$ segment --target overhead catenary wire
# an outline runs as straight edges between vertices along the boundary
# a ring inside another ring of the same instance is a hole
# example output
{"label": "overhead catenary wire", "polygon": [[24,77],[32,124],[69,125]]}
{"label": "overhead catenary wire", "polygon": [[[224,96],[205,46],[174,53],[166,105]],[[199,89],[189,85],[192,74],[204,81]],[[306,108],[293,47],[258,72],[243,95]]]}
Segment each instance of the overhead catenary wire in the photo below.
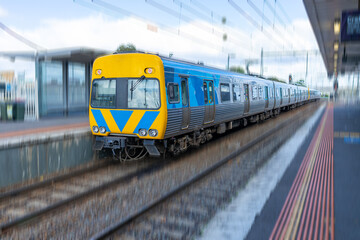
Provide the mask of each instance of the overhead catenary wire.
{"label": "overhead catenary wire", "polygon": [[[275,42],[278,44],[282,45],[284,43],[279,42],[277,39],[273,38],[271,34],[264,29],[262,29],[260,24],[256,21],[246,12],[238,5],[232,0],[228,0],[228,3],[236,10],[242,15],[246,18],[245,19],[258,29],[263,34],[271,40],[273,41],[271,44],[275,44],[273,42]],[[277,47],[276,45],[273,46]]]}
{"label": "overhead catenary wire", "polygon": [[18,40],[30,47],[38,51],[45,50],[47,49],[33,42],[17,33],[11,29],[1,22],[0,23],[0,28],[7,33]]}
{"label": "overhead catenary wire", "polygon": [[279,15],[280,14],[276,14],[276,11],[269,2],[268,0],[263,0],[267,7],[273,12],[274,16],[278,19],[281,24],[283,24],[284,27],[286,27],[286,24],[285,23]]}
{"label": "overhead catenary wire", "polygon": [[[293,36],[293,34],[296,34],[291,27],[289,28],[286,27],[286,23],[284,21],[276,11],[276,5],[273,7],[269,2],[269,0],[263,0],[267,7],[271,10],[274,15],[274,20],[273,25],[275,25],[275,19],[276,17],[283,26],[284,30],[285,30],[290,34]],[[305,46],[304,45],[303,41],[302,41],[297,38],[292,38],[292,40],[294,40],[299,43],[299,45]],[[292,24],[291,21],[289,21],[287,22],[291,25]],[[274,1],[274,3],[277,4],[277,1]]]}
{"label": "overhead catenary wire", "polygon": [[[179,36],[178,32],[174,30],[173,31],[173,27],[168,26],[162,23],[154,22],[153,23],[152,19],[148,19],[144,16],[140,16],[117,6],[102,0],[91,0],[91,4],[88,4],[88,2],[83,0],[73,0],[75,4],[76,3],[96,11],[99,11],[99,9],[95,8],[94,4],[101,7],[106,11],[105,13],[109,15],[114,16],[114,15],[109,13],[109,11],[114,13],[132,17],[133,18],[143,23],[154,25],[158,28],[158,27],[163,31],[169,33],[173,35]],[[212,49],[215,48],[220,48],[220,46],[216,44],[206,41],[186,32],[183,32],[179,35],[184,38],[192,41],[202,46],[205,46]]]}
{"label": "overhead catenary wire", "polygon": [[[153,0],[145,0],[145,2],[162,11],[176,18],[181,17],[181,19],[195,26],[201,30],[202,31],[207,33],[211,33],[212,31],[211,27],[208,26],[199,22],[196,22],[194,21],[189,17],[183,14],[181,14],[172,9],[167,7],[160,3]],[[214,33],[220,37],[222,37],[222,34],[218,32],[216,32]]]}
{"label": "overhead catenary wire", "polygon": [[[180,12],[179,14],[175,11],[155,1],[151,0],[146,0],[144,1],[152,5],[162,11],[176,18],[177,17],[181,18],[181,19],[190,24],[193,25],[201,30],[206,33],[210,33],[211,35],[212,29],[204,24],[197,22],[196,22],[191,18],[183,14],[180,15]],[[235,39],[231,38],[231,40],[228,39],[231,43],[238,47],[245,49],[243,50],[248,50],[247,48],[242,45],[245,43],[240,42]],[[215,29],[214,29],[213,33],[220,39],[223,37],[223,33]],[[185,4],[181,4],[181,1],[177,1],[180,3],[179,7],[180,5],[181,10],[184,5]],[[207,30],[203,29],[207,27]]]}
{"label": "overhead catenary wire", "polygon": [[287,19],[290,23],[291,21],[290,17],[289,17],[284,9],[280,3],[279,0],[275,0],[275,2],[278,6],[280,10],[281,10],[283,14]]}
{"label": "overhead catenary wire", "polygon": [[[289,45],[288,48],[290,45],[290,49],[292,46],[292,39],[287,39],[289,38],[285,35],[282,35],[282,34],[278,28],[274,26],[276,25],[272,23],[270,19],[266,17],[264,13],[262,12],[261,11],[251,0],[247,0],[247,2],[250,6],[262,19],[263,20],[270,26],[272,26],[273,31],[274,31],[278,34],[283,36],[284,40],[286,40],[286,43],[287,41]],[[263,31],[263,26],[261,26],[262,28]]]}
{"label": "overhead catenary wire", "polygon": [[195,16],[200,17],[204,19],[206,19],[211,22],[212,20],[213,22],[213,18],[210,17],[212,16],[208,16],[195,9],[191,7],[185,3],[179,0],[173,0],[173,4],[174,3],[179,6],[180,6]]}
{"label": "overhead catenary wire", "polygon": [[[223,19],[224,16],[221,15],[217,13],[213,10],[209,8],[203,4],[196,0],[190,0],[190,3],[197,7],[199,10],[207,14],[208,14],[217,21],[221,23]],[[231,27],[235,28],[239,27],[239,25],[235,23],[228,19],[226,19],[226,25]]]}
{"label": "overhead catenary wire", "polygon": [[230,28],[227,30],[231,30],[231,34],[227,34],[227,42],[234,44],[234,46],[238,48],[239,47],[245,50],[249,53],[251,52],[251,48],[247,47],[247,43],[248,45],[252,40],[252,38],[247,34],[245,34],[242,32],[238,30],[242,28],[230,20],[226,18],[226,24],[222,23],[224,16],[223,16],[207,6],[201,3],[200,1],[196,0],[190,0],[190,3],[196,7],[200,11],[211,16],[211,19],[222,24],[223,24],[224,29]]}
{"label": "overhead catenary wire", "polygon": [[[196,16],[199,16],[206,19],[211,21],[213,19],[209,16],[207,16],[201,13],[197,10],[191,7],[183,2],[179,0],[173,0],[174,3],[181,7],[181,11],[183,9],[191,13]],[[236,46],[248,51],[248,48],[245,46],[244,45],[248,42],[244,41],[245,42],[241,41],[238,40],[240,39],[228,36],[227,37],[227,42],[229,42],[235,45]],[[224,33],[217,30],[214,26],[213,21],[212,24],[212,33],[216,34],[217,36],[222,37]],[[237,29],[232,29],[233,31]],[[233,32],[233,34],[237,34],[235,33]],[[207,10],[211,11],[210,9]],[[217,23],[216,26],[218,26]]]}

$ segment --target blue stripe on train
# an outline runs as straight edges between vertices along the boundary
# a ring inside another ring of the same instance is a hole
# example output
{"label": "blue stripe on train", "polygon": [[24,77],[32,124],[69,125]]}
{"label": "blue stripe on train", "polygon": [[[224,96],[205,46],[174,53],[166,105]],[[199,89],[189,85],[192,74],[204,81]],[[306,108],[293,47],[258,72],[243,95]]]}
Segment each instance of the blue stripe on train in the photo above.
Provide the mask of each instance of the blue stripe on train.
{"label": "blue stripe on train", "polygon": [[99,128],[100,127],[102,126],[105,127],[107,132],[109,132],[110,131],[104,118],[101,112],[101,110],[91,109],[93,110],[91,110],[96,122]]}
{"label": "blue stripe on train", "polygon": [[131,114],[132,116],[133,111],[124,111],[114,110],[110,110],[111,113],[120,131],[121,132],[130,118]]}
{"label": "blue stripe on train", "polygon": [[145,112],[145,113],[136,127],[133,133],[138,133],[139,129],[144,129],[149,130],[149,129],[155,120],[159,113],[160,112],[149,111]]}

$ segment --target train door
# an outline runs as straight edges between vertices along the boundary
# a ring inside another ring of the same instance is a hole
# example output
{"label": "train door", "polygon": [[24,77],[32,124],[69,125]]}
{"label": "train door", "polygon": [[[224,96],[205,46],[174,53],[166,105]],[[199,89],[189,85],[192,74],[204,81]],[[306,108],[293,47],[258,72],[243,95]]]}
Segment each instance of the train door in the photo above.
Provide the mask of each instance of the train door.
{"label": "train door", "polygon": [[291,96],[291,92],[289,91],[291,91],[289,87],[288,89],[288,103],[290,103]]}
{"label": "train door", "polygon": [[282,105],[283,97],[283,91],[281,87],[280,89],[280,107]]}
{"label": "train door", "polygon": [[181,79],[181,89],[182,107],[182,129],[187,129],[189,125],[190,119],[190,113],[189,102],[188,83],[188,79],[183,77]]}
{"label": "train door", "polygon": [[245,97],[244,102],[244,113],[248,113],[249,111],[249,86],[248,84],[244,84],[244,99]]}
{"label": "train door", "polygon": [[209,80],[204,80],[203,84],[204,96],[205,111],[204,120],[204,124],[210,123],[214,121],[215,117],[215,107],[214,88],[213,81]]}
{"label": "train door", "polygon": [[268,90],[268,86],[265,86],[265,108],[268,108],[269,104],[269,97]]}

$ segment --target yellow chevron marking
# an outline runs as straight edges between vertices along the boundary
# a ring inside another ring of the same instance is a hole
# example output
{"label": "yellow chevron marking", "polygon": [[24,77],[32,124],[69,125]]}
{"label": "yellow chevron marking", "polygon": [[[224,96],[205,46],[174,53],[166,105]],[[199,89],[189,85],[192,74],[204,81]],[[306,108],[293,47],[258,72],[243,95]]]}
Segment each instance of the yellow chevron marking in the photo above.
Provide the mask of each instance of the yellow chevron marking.
{"label": "yellow chevron marking", "polygon": [[127,122],[123,130],[123,133],[132,134],[138,124],[145,113],[146,112],[145,110],[143,111],[137,110],[139,111],[134,111]]}
{"label": "yellow chevron marking", "polygon": [[101,112],[106,122],[108,127],[112,133],[120,133],[120,131],[111,113],[109,109],[102,109]]}

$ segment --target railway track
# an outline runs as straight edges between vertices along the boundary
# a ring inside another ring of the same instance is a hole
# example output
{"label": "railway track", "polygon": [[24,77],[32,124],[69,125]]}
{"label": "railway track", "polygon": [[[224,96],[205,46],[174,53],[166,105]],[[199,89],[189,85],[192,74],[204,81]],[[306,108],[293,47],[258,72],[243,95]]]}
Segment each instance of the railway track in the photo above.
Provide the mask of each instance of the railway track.
{"label": "railway track", "polygon": [[[271,152],[267,152],[262,149],[264,144],[274,144],[270,137],[280,133],[285,128],[290,125],[299,124],[318,107],[308,105],[302,110],[287,114],[280,115],[275,121],[271,120],[259,125],[229,134],[234,136],[237,142],[230,138],[224,137],[209,143],[198,150],[184,154],[180,159],[163,161],[159,159],[142,161],[144,164],[134,168],[135,162],[113,166],[105,171],[94,174],[87,174],[42,188],[28,192],[26,196],[15,194],[11,204],[0,200],[1,226],[4,238],[64,238],[88,238],[92,236],[96,239],[111,236],[115,238],[181,239],[199,235],[201,226],[209,220],[219,206],[228,201],[236,190],[247,181],[255,170]],[[220,153],[215,149],[210,150],[214,146],[224,148],[222,161],[214,156],[212,161],[203,157]],[[10,219],[3,218],[5,210],[21,214]],[[14,206],[33,206],[32,211],[19,211]],[[64,189],[67,195],[61,200],[53,200],[53,195],[60,196]],[[220,171],[226,166],[231,166],[228,173]],[[264,129],[269,129],[271,125],[276,127],[264,134]],[[285,137],[278,137],[277,141],[285,141]],[[255,161],[247,161],[243,159],[259,159]],[[256,156],[260,151],[265,156]],[[248,152],[254,154],[247,157]],[[206,186],[201,182],[209,182]],[[40,204],[44,199],[46,204]],[[33,221],[42,218],[37,223]],[[262,136],[256,138],[257,133]]]}
{"label": "railway track", "polygon": [[[290,122],[285,122],[266,132],[257,138],[241,147],[216,163],[205,169],[188,180],[172,189],[158,198],[138,209],[138,211],[122,219],[92,236],[91,239],[104,239],[108,238],[113,239],[188,239],[201,234],[201,227],[207,220],[213,216],[218,208],[228,202],[239,187],[243,185],[261,162],[256,162],[246,161],[239,164],[241,158],[250,148],[254,152],[261,150],[267,152],[261,147],[272,141],[276,134],[288,126]],[[248,169],[247,174],[238,177],[236,171],[241,171],[244,166]],[[304,117],[297,119],[299,123],[304,120]]]}
{"label": "railway track", "polygon": [[144,167],[140,167],[140,170],[131,168],[126,171],[122,170],[120,165],[113,162],[102,163],[92,167],[78,170],[70,173],[59,176],[40,182],[5,192],[0,194],[0,234],[24,224],[35,220],[47,214],[57,211],[69,204],[85,198],[105,190],[117,184],[129,181],[134,178],[145,174],[149,174],[153,171],[163,166],[163,162],[160,161],[152,164],[144,164],[150,166]]}

